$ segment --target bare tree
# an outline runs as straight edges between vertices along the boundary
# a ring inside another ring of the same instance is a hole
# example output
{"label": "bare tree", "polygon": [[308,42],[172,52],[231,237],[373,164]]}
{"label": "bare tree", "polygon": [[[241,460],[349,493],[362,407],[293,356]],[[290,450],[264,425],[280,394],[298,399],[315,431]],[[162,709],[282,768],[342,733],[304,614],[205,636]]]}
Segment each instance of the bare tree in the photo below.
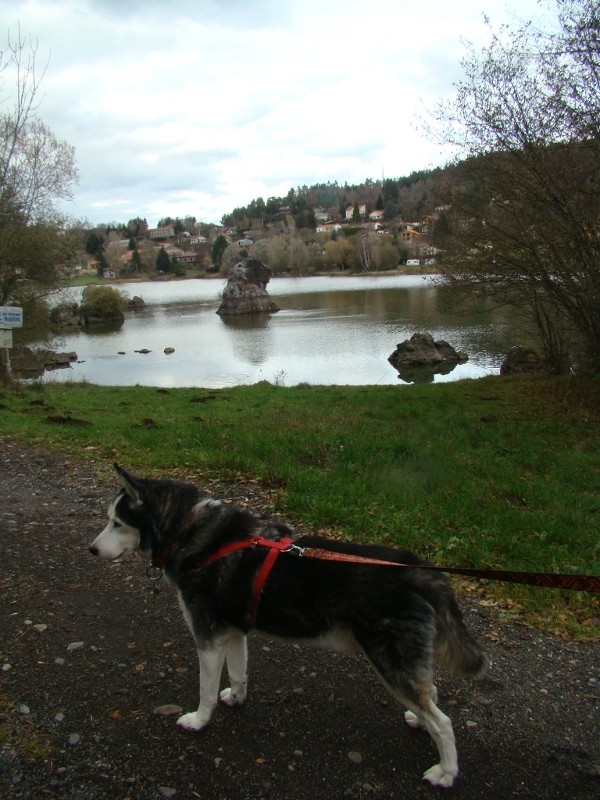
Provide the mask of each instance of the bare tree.
{"label": "bare tree", "polygon": [[55,209],[55,201],[70,198],[72,187],[77,178],[74,148],[56,137],[38,117],[39,90],[46,69],[37,70],[37,44],[21,36],[19,29],[16,41],[9,37],[6,49],[0,53],[0,107],[4,107],[0,114],[0,304],[38,300],[41,295],[58,282],[61,265],[65,264],[70,254],[69,240],[59,229],[61,221]]}
{"label": "bare tree", "polygon": [[542,31],[527,23],[517,29],[503,28],[493,34],[490,45],[479,52],[471,48],[463,63],[464,75],[451,102],[441,104],[435,113],[437,133],[460,153],[454,168],[445,172],[444,185],[438,187],[440,201],[448,204],[435,242],[444,249],[444,276],[463,298],[483,295],[519,308],[537,330],[549,365],[557,371],[568,369],[574,358],[596,371],[600,370],[600,59],[599,41],[600,27],[598,0],[556,0],[556,14]]}

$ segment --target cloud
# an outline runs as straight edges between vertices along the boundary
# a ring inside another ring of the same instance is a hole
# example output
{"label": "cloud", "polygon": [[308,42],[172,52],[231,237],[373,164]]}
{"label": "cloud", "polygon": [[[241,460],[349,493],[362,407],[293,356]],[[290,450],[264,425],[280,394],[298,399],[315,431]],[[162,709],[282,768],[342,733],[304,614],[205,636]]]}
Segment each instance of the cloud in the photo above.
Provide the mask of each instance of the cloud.
{"label": "cloud", "polygon": [[[331,180],[358,182],[366,178],[395,177],[444,162],[445,154],[420,134],[415,121],[439,98],[450,96],[460,73],[461,39],[481,40],[486,34],[482,13],[470,0],[458,0],[453,4],[432,0],[410,5],[392,0],[380,0],[374,8],[359,0],[175,0],[171,3],[155,0],[16,0],[4,8],[5,25],[39,40],[40,61],[52,54],[44,80],[40,115],[56,134],[75,146],[81,179],[69,213],[96,222],[146,216],[151,225],[161,216],[190,214],[209,222],[258,196],[287,194],[289,187]],[[496,22],[508,19],[511,13],[504,0],[485,0],[485,10]],[[537,8],[536,0],[521,0],[518,11],[524,16]]]}

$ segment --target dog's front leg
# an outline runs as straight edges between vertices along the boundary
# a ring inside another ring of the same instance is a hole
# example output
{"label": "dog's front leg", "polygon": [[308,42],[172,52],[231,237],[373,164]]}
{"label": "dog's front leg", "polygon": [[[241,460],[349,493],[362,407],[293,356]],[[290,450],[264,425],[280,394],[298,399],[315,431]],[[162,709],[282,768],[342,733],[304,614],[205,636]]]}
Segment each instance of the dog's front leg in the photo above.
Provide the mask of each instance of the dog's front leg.
{"label": "dog's front leg", "polygon": [[177,724],[189,731],[197,731],[208,724],[218,700],[218,691],[225,655],[225,649],[222,642],[215,642],[210,649],[198,649],[199,665],[199,682],[200,694],[198,711],[186,713],[177,720]]}
{"label": "dog's front leg", "polygon": [[247,690],[247,639],[245,635],[241,633],[232,633],[226,644],[226,651],[227,669],[231,686],[219,692],[221,701],[230,706],[239,705],[243,703],[246,698]]}

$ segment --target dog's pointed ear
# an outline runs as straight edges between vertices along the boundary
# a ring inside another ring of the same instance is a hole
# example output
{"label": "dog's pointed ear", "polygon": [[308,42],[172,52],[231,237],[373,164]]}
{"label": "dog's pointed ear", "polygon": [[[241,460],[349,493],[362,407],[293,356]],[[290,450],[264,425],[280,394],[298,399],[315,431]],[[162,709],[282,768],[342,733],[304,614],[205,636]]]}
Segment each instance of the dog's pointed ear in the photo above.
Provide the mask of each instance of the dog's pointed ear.
{"label": "dog's pointed ear", "polygon": [[113,464],[114,468],[118,476],[120,483],[127,494],[135,503],[141,503],[143,491],[143,481],[127,471],[116,463]]}

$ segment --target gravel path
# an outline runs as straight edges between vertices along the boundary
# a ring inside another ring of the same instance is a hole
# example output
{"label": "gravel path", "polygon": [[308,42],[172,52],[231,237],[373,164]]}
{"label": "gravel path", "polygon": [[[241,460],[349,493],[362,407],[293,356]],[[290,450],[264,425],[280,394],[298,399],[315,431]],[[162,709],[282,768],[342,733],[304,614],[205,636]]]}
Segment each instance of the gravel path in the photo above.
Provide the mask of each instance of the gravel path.
{"label": "gravel path", "polygon": [[[173,595],[165,585],[156,595],[149,588],[143,563],[133,558],[112,565],[90,557],[86,548],[104,524],[106,506],[116,488],[107,465],[74,460],[0,439],[1,640],[0,645],[0,795],[6,798],[56,797],[82,800],[175,798],[217,800],[334,800],[338,798],[422,798],[444,795],[420,780],[420,774],[434,762],[435,751],[427,735],[407,729],[400,713],[371,675],[361,659],[253,638],[250,645],[251,688],[247,704],[239,709],[219,708],[208,729],[194,736],[174,726],[179,706],[190,711],[198,700],[196,655]],[[485,798],[549,798],[577,800],[600,798],[600,700],[598,643],[572,643],[513,624],[502,624],[479,608],[464,607],[468,624],[487,645],[493,662],[487,677],[473,684],[439,676],[440,706],[453,718],[462,773],[448,796],[469,800]],[[224,488],[220,495],[240,498],[259,511],[266,498],[259,484]]]}

